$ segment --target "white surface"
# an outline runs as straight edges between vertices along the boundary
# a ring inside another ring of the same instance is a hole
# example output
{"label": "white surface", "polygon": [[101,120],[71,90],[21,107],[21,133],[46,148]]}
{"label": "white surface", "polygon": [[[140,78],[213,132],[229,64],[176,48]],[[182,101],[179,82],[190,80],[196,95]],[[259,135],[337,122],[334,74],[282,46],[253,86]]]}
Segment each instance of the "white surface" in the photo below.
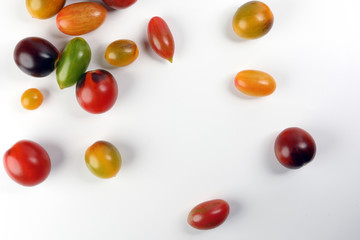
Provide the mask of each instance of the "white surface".
{"label": "white surface", "polygon": [[[1,155],[16,142],[22,139],[31,139],[43,145],[49,153],[54,166],[47,180],[38,186],[29,188],[18,185],[7,176],[4,169],[0,167],[0,240],[125,239],[196,239],[217,240],[221,239],[332,240],[360,240],[359,221],[360,217],[359,104],[360,33],[358,12],[360,0],[331,1],[319,0],[266,0],[275,15],[275,24],[267,36],[253,41],[240,40],[232,31],[231,20],[237,8],[247,1],[140,0],[127,10],[109,12],[106,22],[97,30],[83,36],[90,44],[94,55],[88,70],[106,67],[103,57],[106,46],[116,39],[131,39],[138,44],[140,55],[136,62],[125,68],[108,68],[118,81],[119,97],[113,109],[103,115],[92,115],[81,109],[76,100],[74,87],[60,91],[54,73],[44,78],[32,78],[19,70],[12,59],[13,50],[17,42],[28,36],[39,36],[47,39],[61,50],[70,38],[56,29],[55,17],[48,20],[32,19],[26,9],[24,1],[7,1],[0,16],[2,29],[1,46],[1,102],[0,151]],[[281,130],[293,126],[302,127],[313,136],[317,144],[317,154],[313,162],[301,169],[290,171],[285,169],[275,160],[273,149],[274,139]],[[123,165],[117,177],[109,180],[98,179],[85,167],[84,152],[96,140],[106,140],[116,145],[123,156]],[[205,231],[193,230],[186,222],[188,211],[198,203],[215,198],[222,198],[230,203],[231,212],[226,222],[216,229]],[[233,86],[233,79],[237,72],[246,69],[257,69],[270,73],[277,81],[277,90],[269,97],[252,99],[237,93]],[[146,44],[146,29],[149,19],[156,15],[163,17],[172,31],[176,45],[173,65],[161,59]],[[46,93],[43,105],[36,111],[25,111],[20,104],[20,95],[29,87],[38,87]]]}

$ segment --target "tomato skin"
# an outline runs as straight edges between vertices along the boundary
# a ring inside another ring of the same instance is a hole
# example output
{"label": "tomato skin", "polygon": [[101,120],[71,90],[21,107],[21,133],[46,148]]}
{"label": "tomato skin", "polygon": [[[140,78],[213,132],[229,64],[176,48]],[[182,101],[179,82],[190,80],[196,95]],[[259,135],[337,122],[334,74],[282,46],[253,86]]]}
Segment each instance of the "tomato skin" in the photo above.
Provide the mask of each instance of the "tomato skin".
{"label": "tomato skin", "polygon": [[42,104],[43,100],[43,96],[41,92],[37,89],[35,88],[31,88],[29,89],[28,89],[22,94],[21,99],[21,103],[24,108],[28,110],[34,110],[36,109]]}
{"label": "tomato skin", "polygon": [[105,58],[108,63],[114,66],[118,67],[122,67],[126,66],[130,64],[136,60],[139,54],[139,51],[137,46],[136,43],[130,40],[122,39],[123,40],[118,40],[111,43],[106,49],[105,54]]}
{"label": "tomato skin", "polygon": [[256,70],[245,70],[238,73],[235,78],[235,85],[237,89],[247,95],[257,97],[267,96],[271,94],[275,91],[276,87],[276,83],[272,76],[264,72]]}
{"label": "tomato skin", "polygon": [[60,54],[56,47],[48,41],[42,38],[36,37],[29,37],[20,41],[16,46],[14,50],[14,58],[15,62],[20,69],[25,73],[35,77],[44,77],[49,75],[55,68],[59,59]]}
{"label": "tomato skin", "polygon": [[46,19],[51,17],[55,15],[62,9],[65,4],[65,0],[26,0],[26,6],[28,11],[32,17],[40,19]]}
{"label": "tomato skin", "polygon": [[236,34],[241,37],[245,39],[256,39],[261,37],[267,34],[271,29],[273,25],[274,19],[273,13],[267,5],[262,2],[258,1],[250,1],[240,6],[234,15],[232,22],[233,29]]}
{"label": "tomato skin", "polygon": [[138,0],[104,0],[102,1],[110,7],[117,9],[121,9],[126,8],[130,6],[136,2]]}
{"label": "tomato skin", "polygon": [[85,154],[85,161],[88,168],[94,175],[100,178],[104,178],[105,179],[115,177],[119,171],[121,167],[122,162],[120,153],[114,145],[108,142],[104,141],[97,141],[88,148]]}
{"label": "tomato skin", "polygon": [[301,167],[310,162],[315,157],[316,149],[316,145],[314,140],[311,135],[304,130],[300,128],[295,127],[291,127],[284,130],[280,133],[276,139],[275,144],[275,154],[279,162],[284,166],[291,169],[296,169]]}
{"label": "tomato skin", "polygon": [[56,23],[59,30],[65,34],[74,36],[79,35],[85,34],[94,30],[101,26],[105,20],[107,16],[107,10],[101,5],[97,3],[93,2],[81,2],[68,5],[62,9],[61,9],[56,18]]}
{"label": "tomato skin", "polygon": [[187,220],[189,224],[196,229],[205,230],[211,229],[216,227],[220,225],[225,221],[229,214],[230,209],[229,205],[225,200],[219,199],[215,199],[209,201],[203,202],[194,207],[190,212]]}
{"label": "tomato skin", "polygon": [[117,97],[118,93],[118,89],[116,81],[112,75],[112,74],[105,70],[99,70],[89,71],[82,75],[77,83],[76,88],[76,94],[78,102],[82,108],[91,113],[97,114],[102,113],[107,111],[115,104]]}
{"label": "tomato skin", "polygon": [[157,16],[152,18],[149,22],[148,27],[148,37],[151,46],[158,55],[163,58],[169,60],[167,61],[172,62],[175,48],[175,45],[173,37],[171,32],[168,26],[165,21],[161,18]]}
{"label": "tomato skin", "polygon": [[48,154],[44,148],[38,144],[32,141],[26,140],[21,140],[14,145],[5,153],[4,158],[4,166],[7,173],[14,181],[22,185],[27,186],[34,186],[44,181],[48,176],[50,172],[51,168],[51,162]]}

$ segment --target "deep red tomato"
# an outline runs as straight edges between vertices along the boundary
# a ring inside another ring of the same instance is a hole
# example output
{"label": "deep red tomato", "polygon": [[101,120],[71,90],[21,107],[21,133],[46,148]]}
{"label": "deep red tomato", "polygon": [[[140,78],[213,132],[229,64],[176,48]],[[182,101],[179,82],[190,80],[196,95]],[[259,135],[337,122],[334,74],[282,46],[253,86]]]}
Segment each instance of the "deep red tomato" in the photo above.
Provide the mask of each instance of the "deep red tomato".
{"label": "deep red tomato", "polygon": [[103,70],[95,70],[84,73],[77,83],[76,88],[76,93],[77,99],[80,105],[88,112],[97,114],[105,112],[111,108],[115,104],[118,94],[118,89],[116,81],[112,75],[112,74],[107,71]]}
{"label": "deep red tomato", "polygon": [[14,145],[5,153],[4,158],[4,166],[6,171],[11,178],[16,182],[22,185],[27,186],[33,186],[38,184],[44,181],[48,176],[50,172],[51,166],[51,162],[48,154],[44,148],[38,144],[32,141],[27,140],[23,140],[18,142]]}
{"label": "deep red tomato", "polygon": [[148,36],[150,43],[151,46],[158,55],[165,59],[166,59],[171,62],[173,61],[173,58],[175,46],[173,37],[169,28],[165,21],[162,18],[158,17],[153,17],[150,21],[148,25]]}
{"label": "deep red tomato", "polygon": [[189,224],[193,227],[201,230],[205,230],[214,228],[220,225],[225,221],[229,214],[230,209],[229,204],[224,200],[220,199],[216,199],[201,203],[193,208],[190,212],[187,220]]}
{"label": "deep red tomato", "polygon": [[284,166],[288,168],[294,169],[299,168],[311,161],[314,157],[316,152],[316,145],[314,140],[311,135],[304,130],[300,128],[292,127],[284,130],[279,134],[275,142],[275,154],[280,163]]}
{"label": "deep red tomato", "polygon": [[136,2],[136,0],[103,0],[104,3],[113,8],[120,9],[126,8],[130,6]]}

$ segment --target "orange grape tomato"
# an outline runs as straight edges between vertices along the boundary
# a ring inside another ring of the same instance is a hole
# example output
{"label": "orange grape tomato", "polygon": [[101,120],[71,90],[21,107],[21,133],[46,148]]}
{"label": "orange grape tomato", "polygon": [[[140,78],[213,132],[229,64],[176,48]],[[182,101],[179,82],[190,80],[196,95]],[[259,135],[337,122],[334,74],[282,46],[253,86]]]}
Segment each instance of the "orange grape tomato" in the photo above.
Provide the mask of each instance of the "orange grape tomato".
{"label": "orange grape tomato", "polygon": [[120,153],[114,145],[108,142],[104,141],[98,141],[93,144],[86,150],[85,157],[85,161],[88,168],[94,175],[100,178],[111,178],[115,176],[120,169],[122,161]]}
{"label": "orange grape tomato", "polygon": [[26,6],[28,11],[32,17],[40,19],[46,19],[51,17],[55,15],[62,9],[65,4],[65,0],[26,0]]}
{"label": "orange grape tomato", "polygon": [[119,67],[127,66],[136,60],[139,54],[139,51],[137,46],[136,43],[130,40],[119,40],[112,42],[106,49],[105,54],[105,58],[109,64]]}
{"label": "orange grape tomato", "polygon": [[255,70],[245,70],[238,73],[235,78],[235,85],[237,89],[247,95],[252,96],[258,97],[270,95],[271,94],[275,91],[276,87],[276,83],[273,77],[266,73],[261,71]]}
{"label": "orange grape tomato", "polygon": [[21,97],[21,103],[24,108],[28,110],[32,110],[36,109],[42,104],[43,100],[43,96],[41,92],[38,89],[34,88],[30,88],[23,93]]}
{"label": "orange grape tomato", "polygon": [[262,2],[258,1],[251,1],[246,3],[239,8],[238,9],[233,17],[232,23],[235,33],[239,36],[245,39],[256,39],[261,37],[268,33],[272,27],[274,19],[273,13],[267,5]]}

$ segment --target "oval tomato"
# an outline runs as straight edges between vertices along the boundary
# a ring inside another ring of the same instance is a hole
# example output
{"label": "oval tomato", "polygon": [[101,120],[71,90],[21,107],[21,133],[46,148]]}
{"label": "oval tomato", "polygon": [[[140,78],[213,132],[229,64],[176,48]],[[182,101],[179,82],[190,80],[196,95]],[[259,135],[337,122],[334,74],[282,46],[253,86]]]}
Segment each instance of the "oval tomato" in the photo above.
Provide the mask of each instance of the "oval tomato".
{"label": "oval tomato", "polygon": [[151,46],[158,55],[163,58],[166,59],[171,62],[173,61],[173,58],[175,46],[173,37],[169,28],[165,21],[162,18],[158,17],[153,17],[150,21],[148,25],[148,36],[150,43]]}
{"label": "oval tomato", "polygon": [[126,8],[130,6],[136,2],[136,0],[103,0],[104,3],[113,8],[117,9],[121,9]]}
{"label": "oval tomato", "polygon": [[292,127],[284,130],[279,134],[275,142],[275,154],[279,162],[284,166],[288,168],[294,169],[299,168],[311,161],[314,157],[316,152],[316,145],[314,140],[311,135],[304,130],[296,127]]}
{"label": "oval tomato", "polygon": [[51,166],[51,162],[48,154],[45,149],[38,144],[32,141],[27,140],[23,140],[18,142],[14,145],[5,153],[4,158],[4,166],[7,173],[14,181],[22,185],[27,186],[33,186],[38,184],[44,181],[48,176],[50,172]]}
{"label": "oval tomato", "polygon": [[201,230],[205,230],[214,228],[220,225],[225,221],[228,216],[230,209],[229,204],[224,200],[220,199],[216,199],[201,203],[193,208],[190,212],[188,216],[188,223],[193,227]]}
{"label": "oval tomato", "polygon": [[112,74],[107,71],[103,70],[95,70],[84,73],[77,83],[76,88],[76,93],[77,99],[80,105],[87,111],[91,113],[96,113],[96,114],[105,112],[111,108],[115,104],[117,97],[118,93],[118,89],[116,81],[112,75]]}

